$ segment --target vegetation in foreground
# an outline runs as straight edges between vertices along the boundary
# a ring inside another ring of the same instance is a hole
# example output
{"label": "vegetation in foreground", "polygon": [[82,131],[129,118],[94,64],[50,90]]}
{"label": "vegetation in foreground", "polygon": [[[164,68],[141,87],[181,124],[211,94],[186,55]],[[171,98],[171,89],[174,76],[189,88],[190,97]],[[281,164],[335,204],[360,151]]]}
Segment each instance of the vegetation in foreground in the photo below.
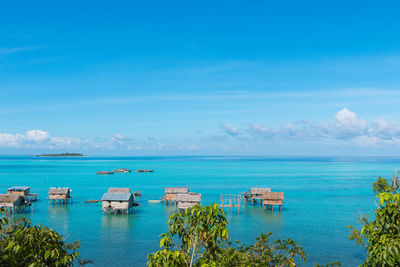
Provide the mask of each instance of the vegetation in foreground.
{"label": "vegetation in foreground", "polygon": [[[154,253],[148,254],[148,261],[147,265],[150,267],[161,266],[296,266],[296,262],[305,262],[307,255],[300,245],[292,239],[270,241],[271,233],[263,234],[256,238],[255,243],[251,245],[242,244],[238,240],[234,246],[229,240],[229,232],[227,228],[227,220],[224,212],[216,203],[208,206],[204,206],[198,205],[181,213],[177,213],[171,216],[169,220],[169,232],[161,235],[160,246],[160,250]],[[339,262],[331,263],[324,266],[341,266]]]}
{"label": "vegetation in foreground", "polygon": [[45,226],[37,225],[32,225],[30,220],[26,219],[12,220],[7,216],[0,217],[0,266],[27,266],[31,267],[36,266],[72,266],[75,261],[81,265],[91,262],[80,258],[80,254],[77,251],[80,246],[80,242],[66,243],[60,234]]}
{"label": "vegetation in foreground", "polygon": [[373,192],[377,194],[375,216],[374,220],[370,220],[368,216],[364,215],[359,217],[359,223],[361,226],[361,230],[353,226],[348,226],[351,230],[351,234],[349,238],[364,246],[366,250],[367,256],[361,267],[374,266],[400,266],[400,205],[399,180],[396,174],[392,178],[391,183],[386,179],[379,177],[377,181],[373,184]]}

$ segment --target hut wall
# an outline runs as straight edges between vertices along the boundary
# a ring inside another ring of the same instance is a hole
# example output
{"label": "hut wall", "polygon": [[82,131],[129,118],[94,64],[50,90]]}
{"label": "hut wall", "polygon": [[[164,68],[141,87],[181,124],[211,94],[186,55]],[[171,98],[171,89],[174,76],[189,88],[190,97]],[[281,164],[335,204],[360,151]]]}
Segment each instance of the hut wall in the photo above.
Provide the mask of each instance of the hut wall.
{"label": "hut wall", "polygon": [[177,194],[173,193],[175,194],[166,193],[164,197],[165,200],[168,201],[175,201],[177,197]]}
{"label": "hut wall", "polygon": [[132,199],[129,201],[102,201],[102,206],[103,210],[110,210],[108,209],[115,210],[127,210],[132,207],[133,207],[133,201]]}
{"label": "hut wall", "polygon": [[10,190],[9,189],[8,194],[22,196],[28,196],[29,194],[29,190],[19,191],[14,191]]}
{"label": "hut wall", "polygon": [[51,194],[53,195],[49,195],[49,199],[53,199],[58,200],[58,199],[65,200],[70,197],[65,194]]}

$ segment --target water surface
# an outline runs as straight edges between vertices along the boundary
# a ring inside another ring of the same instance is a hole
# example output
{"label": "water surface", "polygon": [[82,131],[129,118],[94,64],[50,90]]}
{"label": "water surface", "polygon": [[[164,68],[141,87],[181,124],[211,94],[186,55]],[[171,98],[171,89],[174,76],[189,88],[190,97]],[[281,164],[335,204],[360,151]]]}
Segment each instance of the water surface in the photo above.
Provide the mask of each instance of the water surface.
{"label": "water surface", "polygon": [[[158,199],[163,196],[164,186],[188,186],[192,192],[203,193],[203,203],[219,202],[220,194],[235,194],[246,191],[251,187],[271,187],[273,191],[283,191],[285,195],[285,204],[283,212],[266,210],[258,205],[242,207],[238,216],[236,209],[228,213],[230,235],[234,240],[238,239],[244,242],[252,242],[260,232],[273,232],[273,238],[292,238],[300,243],[309,255],[309,263],[324,263],[337,260],[342,262],[344,266],[355,266],[363,262],[364,250],[348,239],[347,225],[356,223],[356,216],[360,213],[370,213],[374,207],[374,196],[371,190],[372,182],[379,176],[389,177],[399,164],[400,160],[395,158],[285,158],[235,157],[124,157],[105,158],[101,157],[65,158],[4,157],[0,158],[0,191],[5,192],[8,187],[19,185],[31,185],[31,191],[40,193],[40,200],[22,215],[30,218],[36,223],[47,225],[64,235],[68,241],[82,240],[82,246],[80,251],[83,257],[94,260],[97,266],[144,266],[147,254],[158,249],[159,235],[167,230],[167,219],[175,211],[173,207],[160,204],[148,204],[148,200]],[[100,199],[102,195],[110,187],[129,187],[133,190],[142,191],[143,196],[135,213],[128,215],[102,215],[100,204],[83,204],[88,199]],[[48,187],[68,187],[72,189],[73,203],[65,206],[49,205],[47,195]],[[97,170],[113,170],[117,168],[144,169],[155,169],[154,173],[133,173],[108,175],[96,175]]]}

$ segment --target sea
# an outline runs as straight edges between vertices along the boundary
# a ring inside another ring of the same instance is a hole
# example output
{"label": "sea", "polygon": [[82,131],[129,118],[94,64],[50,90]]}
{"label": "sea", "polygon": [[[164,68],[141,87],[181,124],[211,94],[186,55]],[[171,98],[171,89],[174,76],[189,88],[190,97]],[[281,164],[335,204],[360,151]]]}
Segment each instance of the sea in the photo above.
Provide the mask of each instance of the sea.
{"label": "sea", "polygon": [[[161,203],[149,203],[148,200],[158,200],[163,196],[165,187],[186,186],[193,192],[202,193],[202,204],[220,203],[220,194],[239,194],[247,191],[254,187],[267,187],[276,192],[284,192],[285,202],[282,212],[277,208],[273,211],[256,204],[243,206],[238,210],[225,208],[231,240],[251,244],[260,233],[272,233],[272,239],[292,239],[299,243],[307,253],[307,263],[300,266],[312,266],[316,263],[327,263],[331,261],[339,261],[345,266],[356,266],[362,263],[365,257],[365,249],[348,239],[349,231],[346,225],[357,225],[359,214],[372,214],[375,207],[375,196],[372,191],[372,183],[380,176],[389,178],[400,165],[400,158],[360,157],[293,157],[287,158],[253,157],[97,157],[46,158],[27,156],[0,156],[0,193],[6,193],[7,188],[14,186],[31,186],[31,193],[40,193],[39,200],[24,212],[15,217],[27,217],[35,223],[48,226],[63,235],[67,242],[81,241],[80,253],[82,257],[93,261],[95,266],[145,266],[148,254],[159,249],[160,234],[168,231],[168,219],[176,210],[173,205],[166,206]],[[140,205],[130,215],[103,215],[100,203],[83,203],[91,199],[99,200],[109,187],[128,187],[135,191],[141,191]],[[73,202],[66,205],[50,205],[48,199],[48,187],[71,187]],[[97,171],[111,171],[118,168],[132,169],[132,173],[116,173],[112,175],[96,175]],[[137,173],[136,169],[153,169],[153,173]]]}

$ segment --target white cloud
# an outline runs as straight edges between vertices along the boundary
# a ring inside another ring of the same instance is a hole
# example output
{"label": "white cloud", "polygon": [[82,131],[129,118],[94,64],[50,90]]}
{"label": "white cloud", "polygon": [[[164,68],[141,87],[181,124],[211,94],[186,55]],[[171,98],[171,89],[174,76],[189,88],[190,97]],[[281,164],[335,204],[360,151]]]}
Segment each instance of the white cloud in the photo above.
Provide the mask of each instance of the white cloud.
{"label": "white cloud", "polygon": [[256,136],[259,136],[266,139],[270,139],[271,137],[275,136],[277,132],[272,128],[264,127],[256,124],[252,124],[249,129],[248,131],[252,134]]}
{"label": "white cloud", "polygon": [[42,130],[35,130],[29,130],[24,134],[18,134],[0,133],[0,147],[13,148],[69,148],[77,147],[88,141],[79,138],[59,137],[51,137],[49,133]]}
{"label": "white cloud", "polygon": [[239,135],[239,132],[237,128],[228,123],[224,123],[226,124],[221,124],[220,127],[224,130],[225,134],[232,136],[236,136]]}
{"label": "white cloud", "polygon": [[355,113],[346,108],[344,108],[337,113],[330,122],[326,123],[322,122],[317,122],[303,121],[292,124],[290,123],[277,129],[271,127],[261,126],[253,123],[248,130],[251,134],[266,139],[270,139],[274,137],[279,137],[284,139],[288,139],[308,141],[314,141],[326,139],[336,140],[340,140],[348,142],[352,141],[356,144],[365,146],[367,145],[394,144],[400,144],[400,123],[393,121],[387,121],[383,118],[379,118],[369,122],[361,118]]}
{"label": "white cloud", "polygon": [[49,139],[50,136],[49,133],[41,130],[30,130],[26,132],[25,137],[27,140],[38,141],[42,141],[48,139]]}

